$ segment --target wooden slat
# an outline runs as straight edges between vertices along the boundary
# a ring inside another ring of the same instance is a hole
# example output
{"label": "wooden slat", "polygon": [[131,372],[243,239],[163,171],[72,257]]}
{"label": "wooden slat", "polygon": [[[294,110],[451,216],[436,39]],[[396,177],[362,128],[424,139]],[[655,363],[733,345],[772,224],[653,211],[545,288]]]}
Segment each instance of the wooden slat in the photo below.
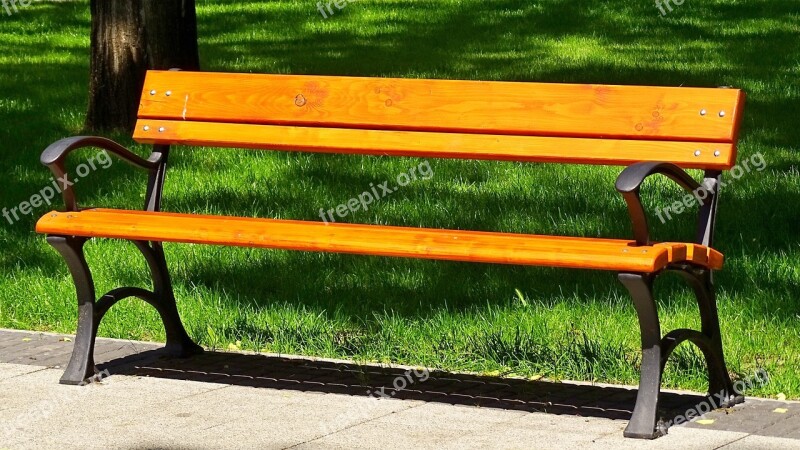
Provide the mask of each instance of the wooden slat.
{"label": "wooden slat", "polygon": [[139,118],[213,122],[452,132],[573,137],[592,137],[651,140],[674,140],[733,143],[741,116],[743,93],[736,89],[687,88],[436,80],[216,73],[196,72],[151,71],[147,73],[139,114]]}
{"label": "wooden slat", "polygon": [[[78,212],[51,212],[41,218],[36,225],[37,232],[50,234],[155,241],[270,248],[310,251],[318,251],[491,263],[530,265],[640,272],[653,272],[661,269],[671,262],[687,261],[687,243],[666,243],[645,247],[634,247],[632,241],[622,240],[544,236],[466,231],[315,222],[194,215],[170,213],[91,209]],[[693,245],[692,252],[698,260],[709,251],[704,247]]]}
{"label": "wooden slat", "polygon": [[626,165],[642,161],[671,161],[683,167],[723,170],[730,168],[735,162],[735,151],[733,144],[724,144],[666,141],[646,141],[607,139],[569,138],[425,132],[360,130],[356,129],[295,127],[287,126],[211,123],[139,119],[133,136],[138,142],[153,144],[176,144],[194,146],[234,147],[278,150],[422,157],[475,159],[593,164]]}

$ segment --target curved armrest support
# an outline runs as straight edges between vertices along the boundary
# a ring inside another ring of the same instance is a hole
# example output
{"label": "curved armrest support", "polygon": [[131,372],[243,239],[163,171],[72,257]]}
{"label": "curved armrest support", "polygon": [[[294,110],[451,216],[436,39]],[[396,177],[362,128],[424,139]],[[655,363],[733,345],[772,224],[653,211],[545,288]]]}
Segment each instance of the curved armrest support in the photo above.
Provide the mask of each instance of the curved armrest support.
{"label": "curved armrest support", "polygon": [[46,148],[40,158],[41,163],[49,168],[57,180],[68,211],[75,211],[79,210],[72,183],[69,179],[65,164],[67,156],[72,152],[79,149],[90,147],[95,147],[105,150],[137,168],[150,171],[152,173],[158,170],[161,156],[157,153],[149,159],[145,159],[135,154],[113,141],[102,137],[86,136],[77,136],[59,140]]}
{"label": "curved armrest support", "polygon": [[634,164],[624,169],[617,179],[616,188],[623,196],[628,207],[633,226],[634,235],[637,245],[650,245],[649,229],[646,216],[640,197],[640,189],[645,179],[654,174],[662,174],[674,181],[687,191],[693,192],[701,188],[700,184],[686,172],[675,164],[664,162],[643,162]]}

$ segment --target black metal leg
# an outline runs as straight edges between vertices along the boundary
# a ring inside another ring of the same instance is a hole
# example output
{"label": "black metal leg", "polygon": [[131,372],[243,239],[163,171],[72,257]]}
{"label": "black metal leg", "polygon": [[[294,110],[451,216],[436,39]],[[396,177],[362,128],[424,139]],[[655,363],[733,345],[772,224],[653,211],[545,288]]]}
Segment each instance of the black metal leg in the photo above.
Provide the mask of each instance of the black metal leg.
{"label": "black metal leg", "polygon": [[99,322],[95,306],[95,289],[92,277],[84,256],[83,246],[87,239],[56,236],[47,236],[47,242],[55,248],[64,258],[72,276],[76,289],[79,313],[77,330],[72,355],[66,370],[60,381],[62,384],[79,385],[95,375],[95,370],[93,355],[95,339]]}
{"label": "black metal leg", "polygon": [[147,242],[137,241],[136,245],[145,257],[152,276],[155,301],[145,298],[149,303],[157,309],[164,325],[166,334],[166,349],[170,354],[181,357],[186,357],[204,352],[203,348],[195,343],[189,336],[184,327],[180,318],[162,246],[160,243],[147,244]]}
{"label": "black metal leg", "polygon": [[722,400],[718,407],[729,407],[744,401],[744,397],[735,391],[725,362],[718,315],[711,271],[705,270],[696,270],[688,269],[678,271],[693,289],[696,295],[701,317],[701,338],[693,340],[703,352],[707,362],[709,381],[709,393]]}
{"label": "black metal leg", "polygon": [[96,373],[93,356],[96,337],[99,324],[106,312],[120,300],[130,297],[141,298],[156,308],[164,325],[167,338],[166,349],[168,353],[176,356],[185,357],[204,352],[202,348],[191,340],[181,322],[167,269],[162,247],[159,243],[134,242],[143,254],[150,270],[153,281],[153,291],[132,287],[126,287],[115,289],[104,295],[97,302],[92,276],[84,255],[83,248],[87,238],[56,236],[48,236],[47,240],[64,258],[72,276],[76,288],[79,310],[78,327],[71,358],[66,370],[60,381],[62,384],[81,385],[88,379],[94,377]]}
{"label": "black metal leg", "polygon": [[657,427],[658,398],[661,381],[661,333],[656,304],[653,297],[652,288],[654,275],[627,273],[620,273],[619,278],[631,294],[638,317],[641,335],[642,357],[640,380],[636,403],[632,417],[624,432],[624,437],[652,439],[662,436],[665,432]]}

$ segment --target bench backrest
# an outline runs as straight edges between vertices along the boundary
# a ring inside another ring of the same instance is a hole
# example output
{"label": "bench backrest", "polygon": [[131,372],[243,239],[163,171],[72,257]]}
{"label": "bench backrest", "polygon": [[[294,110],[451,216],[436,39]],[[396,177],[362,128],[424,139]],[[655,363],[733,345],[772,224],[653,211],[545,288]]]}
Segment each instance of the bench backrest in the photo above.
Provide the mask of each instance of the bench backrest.
{"label": "bench backrest", "polygon": [[725,170],[735,165],[736,143],[745,94],[737,89],[687,88],[407,79],[150,71],[146,77],[134,138],[141,143],[201,145],[225,147],[408,156],[624,165],[642,161],[670,161],[687,168]]}

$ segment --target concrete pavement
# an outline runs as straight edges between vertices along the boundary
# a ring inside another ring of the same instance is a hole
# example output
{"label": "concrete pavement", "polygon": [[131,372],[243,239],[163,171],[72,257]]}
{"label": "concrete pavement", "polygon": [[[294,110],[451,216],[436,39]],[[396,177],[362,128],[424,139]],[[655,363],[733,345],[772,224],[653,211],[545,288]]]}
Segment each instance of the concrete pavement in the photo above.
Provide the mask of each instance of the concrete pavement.
{"label": "concrete pavement", "polygon": [[[97,340],[97,366],[111,375],[81,388],[57,384],[72,346],[69,336],[0,330],[0,449],[54,448],[189,449],[251,448],[277,449],[380,448],[583,448],[800,449],[800,403],[749,399],[743,406],[707,414],[701,421],[672,427],[668,435],[654,441],[627,440],[622,437],[636,392],[626,387],[505,379],[404,368],[357,365],[351,362],[242,353],[212,352],[185,360],[165,358],[154,344],[106,339]],[[666,411],[684,412],[705,400],[699,394],[667,392],[661,398]]]}

